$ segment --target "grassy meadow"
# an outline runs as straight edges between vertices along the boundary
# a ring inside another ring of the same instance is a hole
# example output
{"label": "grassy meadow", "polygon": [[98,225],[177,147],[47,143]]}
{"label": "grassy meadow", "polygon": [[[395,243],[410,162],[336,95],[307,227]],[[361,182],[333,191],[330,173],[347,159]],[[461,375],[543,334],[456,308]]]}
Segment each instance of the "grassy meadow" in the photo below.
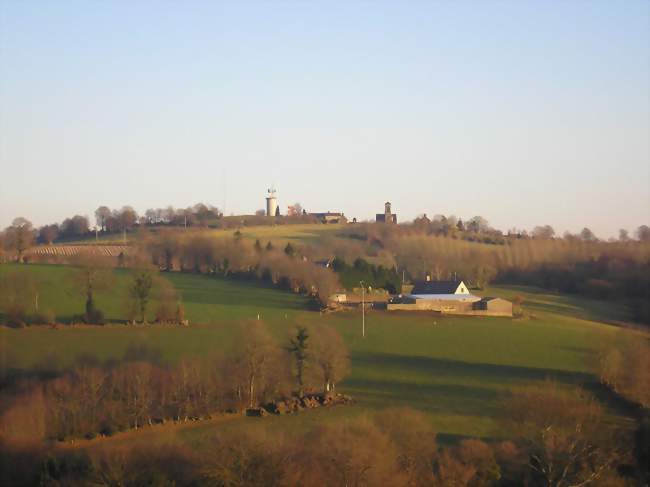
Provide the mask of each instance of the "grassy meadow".
{"label": "grassy meadow", "polygon": [[[552,378],[569,387],[580,385],[603,401],[613,421],[626,422],[625,412],[598,387],[595,372],[597,351],[603,342],[614,339],[617,333],[634,333],[603,323],[616,320],[622,311],[592,301],[556,295],[534,288],[493,287],[486,294],[508,297],[522,295],[528,317],[520,319],[476,317],[441,317],[426,313],[390,313],[371,310],[366,317],[366,338],[361,338],[361,317],[358,311],[324,314],[311,310],[309,301],[297,295],[244,282],[189,274],[171,273],[166,276],[181,293],[190,327],[164,325],[129,326],[120,323],[129,271],[118,270],[111,291],[98,295],[97,304],[115,324],[100,326],[0,328],[0,357],[4,369],[30,370],[54,363],[67,368],[78,356],[91,355],[103,360],[122,357],[129,347],[143,345],[158,351],[164,360],[175,361],[183,357],[227,352],[235,335],[236,325],[243,320],[262,318],[279,341],[284,341],[297,324],[313,325],[331,324],[341,332],[351,352],[352,372],[340,386],[340,390],[354,397],[356,404],[345,408],[309,412],[297,416],[270,418],[262,422],[269,427],[302,427],[327,418],[334,420],[391,406],[410,406],[426,412],[442,437],[502,437],[503,402],[518,390],[540,386],[546,378]],[[6,265],[0,265],[0,272],[31,272],[41,284],[40,306],[52,308],[63,321],[83,311],[83,296],[74,292],[70,277],[73,268],[53,265]],[[209,422],[176,431],[175,436],[196,443],[219,428],[258,427],[255,421],[241,418],[225,424]]]}
{"label": "grassy meadow", "polygon": [[[243,238],[254,240],[259,239],[264,242],[272,240],[274,244],[283,245],[290,242],[294,244],[310,244],[317,243],[325,237],[336,237],[345,229],[349,227],[345,224],[281,224],[277,225],[243,226],[239,229]],[[124,241],[121,233],[117,232],[108,234],[100,235],[97,240],[93,234],[80,238],[58,240],[55,245],[78,245],[82,244],[91,245],[123,245]],[[232,237],[237,230],[229,228],[208,230],[214,237]],[[126,234],[128,244],[132,243],[143,236],[136,231],[131,231]],[[147,230],[152,234],[156,234],[165,227],[154,227]],[[179,230],[183,230],[179,227],[170,227]],[[190,232],[197,228],[189,228]]]}

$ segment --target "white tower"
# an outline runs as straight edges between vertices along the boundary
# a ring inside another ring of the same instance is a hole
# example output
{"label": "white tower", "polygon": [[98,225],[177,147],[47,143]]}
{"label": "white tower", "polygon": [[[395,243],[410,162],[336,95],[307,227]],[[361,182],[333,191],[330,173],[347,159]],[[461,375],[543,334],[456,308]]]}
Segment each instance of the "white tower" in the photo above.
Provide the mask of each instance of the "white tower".
{"label": "white tower", "polygon": [[276,194],[276,190],[273,188],[267,190],[268,195],[266,198],[266,216],[275,216],[278,207]]}

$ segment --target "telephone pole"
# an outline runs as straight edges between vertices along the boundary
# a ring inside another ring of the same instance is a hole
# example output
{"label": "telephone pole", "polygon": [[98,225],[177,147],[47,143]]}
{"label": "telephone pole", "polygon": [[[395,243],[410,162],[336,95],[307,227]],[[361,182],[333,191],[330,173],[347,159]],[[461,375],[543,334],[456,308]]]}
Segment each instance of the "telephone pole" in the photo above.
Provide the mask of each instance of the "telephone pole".
{"label": "telephone pole", "polygon": [[360,284],[362,288],[362,337],[365,338],[365,285],[364,281],[360,281]]}

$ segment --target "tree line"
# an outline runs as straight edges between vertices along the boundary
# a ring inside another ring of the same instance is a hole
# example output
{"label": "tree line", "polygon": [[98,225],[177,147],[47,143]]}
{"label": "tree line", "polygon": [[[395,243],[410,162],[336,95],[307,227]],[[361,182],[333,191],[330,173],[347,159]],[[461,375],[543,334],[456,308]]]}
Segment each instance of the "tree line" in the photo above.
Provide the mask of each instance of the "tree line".
{"label": "tree line", "polygon": [[290,244],[282,248],[276,248],[270,241],[263,245],[259,241],[252,243],[242,237],[240,232],[235,232],[232,238],[216,238],[212,235],[200,231],[183,234],[172,230],[161,230],[157,236],[149,236],[140,242],[141,251],[150,258],[152,263],[163,271],[176,270],[206,274],[256,279],[287,290],[312,296],[325,306],[331,295],[340,285],[336,275],[331,270],[318,265],[296,251]]}
{"label": "tree line", "polygon": [[605,342],[598,357],[598,361],[600,381],[631,403],[635,404],[646,410],[650,410],[650,343],[646,336],[636,336],[631,332],[626,334],[620,333],[612,339],[611,337],[603,338]]}
{"label": "tree line", "polygon": [[191,228],[211,228],[234,229],[244,226],[258,226],[284,224],[310,224],[321,223],[318,219],[304,211],[299,203],[290,206],[287,215],[278,214],[267,217],[262,209],[253,215],[225,216],[219,208],[205,203],[199,203],[186,208],[175,208],[171,206],[163,208],[149,208],[141,215],[132,207],[127,205],[117,209],[112,209],[106,206],[99,206],[94,213],[94,224],[87,215],[75,215],[65,219],[60,223],[51,223],[35,228],[29,220],[23,217],[16,217],[11,224],[0,233],[0,249],[16,252],[20,261],[24,251],[34,244],[50,244],[88,237],[92,235],[102,235],[132,232],[139,228],[176,227]]}
{"label": "tree line", "polygon": [[549,381],[539,390],[519,393],[505,403],[509,416],[499,427],[514,439],[486,441],[465,438],[452,445],[440,443],[428,417],[421,412],[407,408],[391,408],[358,417],[326,421],[305,430],[272,432],[261,423],[242,425],[201,441],[201,448],[193,449],[178,442],[154,444],[149,441],[146,449],[136,443],[108,444],[85,450],[66,450],[48,454],[47,450],[3,443],[1,481],[11,485],[91,485],[102,484],[127,486],[156,485],[252,487],[261,485],[270,486],[326,485],[336,487],[392,486],[401,487],[508,487],[512,486],[547,487],[591,486],[612,487],[642,485],[648,480],[647,452],[643,437],[617,436],[604,423],[604,414],[594,401],[579,392],[569,392]]}
{"label": "tree line", "polygon": [[70,370],[52,378],[14,380],[6,379],[2,396],[3,411],[0,420],[0,437],[16,442],[89,438],[168,421],[184,421],[207,418],[219,412],[232,412],[264,405],[274,400],[315,391],[330,393],[349,372],[350,364],[346,345],[335,329],[325,325],[308,329],[300,328],[281,345],[274,339],[263,322],[255,321],[238,325],[233,346],[226,354],[200,358],[185,358],[174,364],[165,364],[155,350],[135,346],[128,349],[122,361],[102,364],[93,358],[81,357]]}

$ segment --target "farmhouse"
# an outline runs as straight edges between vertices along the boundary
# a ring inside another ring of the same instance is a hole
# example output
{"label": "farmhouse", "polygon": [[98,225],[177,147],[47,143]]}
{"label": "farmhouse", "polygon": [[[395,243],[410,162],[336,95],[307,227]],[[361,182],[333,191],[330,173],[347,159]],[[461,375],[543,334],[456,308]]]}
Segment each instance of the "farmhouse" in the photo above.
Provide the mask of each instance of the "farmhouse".
{"label": "farmhouse", "polygon": [[411,291],[410,295],[419,299],[453,299],[478,298],[470,294],[468,289],[464,282],[460,280],[440,281],[432,281],[428,275],[425,281],[417,282]]}
{"label": "farmhouse", "polygon": [[387,304],[387,310],[392,311],[400,310],[425,311],[433,311],[450,314],[497,316],[512,316],[512,302],[499,298],[481,298],[470,293],[468,287],[462,280],[440,281],[432,281],[428,276],[426,281],[417,282],[410,291],[399,299]]}

